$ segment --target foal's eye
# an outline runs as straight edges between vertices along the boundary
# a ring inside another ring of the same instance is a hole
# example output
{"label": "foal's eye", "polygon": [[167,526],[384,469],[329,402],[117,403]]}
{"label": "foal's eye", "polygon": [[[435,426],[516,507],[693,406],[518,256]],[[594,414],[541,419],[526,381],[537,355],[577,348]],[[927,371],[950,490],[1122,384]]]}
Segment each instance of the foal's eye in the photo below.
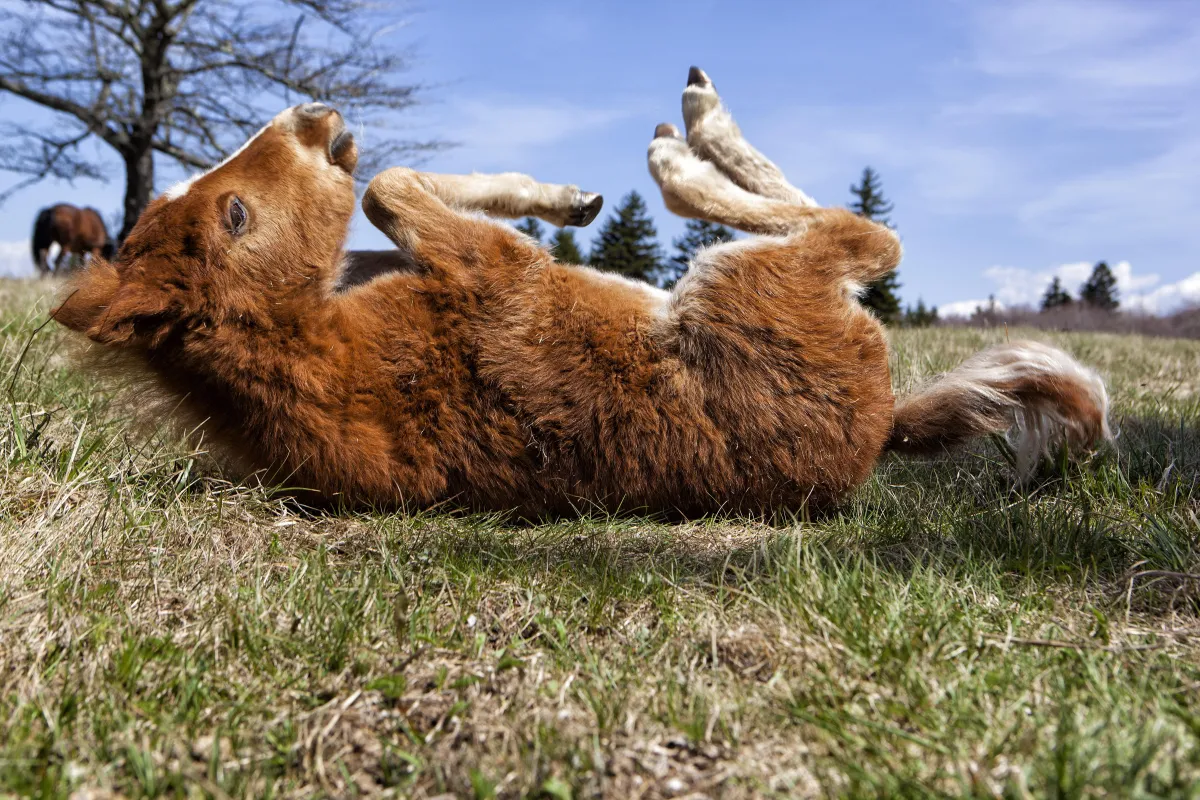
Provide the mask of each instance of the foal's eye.
{"label": "foal's eye", "polygon": [[246,207],[238,197],[234,196],[229,203],[227,211],[227,226],[231,234],[237,236],[245,232],[248,224],[248,213]]}

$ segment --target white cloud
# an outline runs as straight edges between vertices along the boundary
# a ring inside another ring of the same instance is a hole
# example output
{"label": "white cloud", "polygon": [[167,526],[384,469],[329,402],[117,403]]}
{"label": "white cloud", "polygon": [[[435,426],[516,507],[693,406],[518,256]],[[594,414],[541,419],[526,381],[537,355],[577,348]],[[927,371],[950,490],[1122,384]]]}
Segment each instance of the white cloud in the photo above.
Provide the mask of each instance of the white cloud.
{"label": "white cloud", "polygon": [[[1200,114],[1192,98],[1200,91],[1200,14],[1193,5],[1103,0],[1018,0],[1006,3],[975,5],[968,62],[983,82],[965,102],[947,104],[939,115],[953,141],[967,134],[998,141],[998,150],[1011,162],[992,172],[997,192],[1011,191],[1011,209],[1022,228],[1046,240],[1105,245],[1156,240],[1194,248],[1193,221],[1200,213]],[[1108,146],[1101,161],[1095,149],[1102,140],[1119,146]],[[1023,171],[1009,172],[1012,163],[1026,166]]]}
{"label": "white cloud", "polygon": [[1064,181],[1043,195],[1023,205],[1018,211],[1019,220],[1048,237],[1093,241],[1116,230],[1122,237],[1194,239],[1194,220],[1200,217],[1200,137],[1199,133],[1196,138],[1181,142],[1151,158]]}
{"label": "white cloud", "polygon": [[[972,316],[977,309],[988,306],[991,301],[987,299],[981,300],[969,300],[959,301],[943,304],[937,308],[939,316],[946,318],[958,317],[965,318]],[[1003,303],[996,301],[995,305],[996,309],[1002,311],[1005,307]]]}
{"label": "white cloud", "polygon": [[[1094,267],[1091,262],[1074,262],[1039,271],[1015,267],[996,266],[986,269],[983,274],[994,286],[994,297],[1000,309],[1012,306],[1037,307],[1052,279],[1057,277],[1068,292],[1077,295],[1079,288],[1089,277]],[[1109,265],[1117,281],[1117,289],[1122,308],[1158,314],[1171,312],[1188,305],[1200,304],[1200,271],[1180,281],[1159,286],[1160,276],[1156,274],[1136,274],[1128,260]],[[941,316],[970,316],[978,306],[987,304],[987,300],[963,300],[939,306]]]}
{"label": "white cloud", "polygon": [[992,211],[1008,207],[1012,189],[1021,185],[1018,175],[1023,171],[1023,167],[997,148],[970,145],[938,144],[925,143],[905,150],[913,175],[914,186],[920,198],[934,210],[944,214],[978,213],[982,210]]}
{"label": "white cloud", "polygon": [[979,4],[974,29],[974,64],[982,74],[996,80],[996,96],[971,106],[980,112],[1072,117],[1094,124],[1116,127],[1145,121],[1127,113],[1131,108],[1159,110],[1169,117],[1183,107],[1171,103],[1200,81],[1200,62],[1194,56],[1200,41],[1200,19],[1183,5],[1171,6],[1142,2],[1115,2],[1111,0],[1023,0],[1009,4]]}
{"label": "white cloud", "polygon": [[[1177,48],[1187,37],[1177,38],[1181,30],[1187,34],[1187,17],[1147,3],[1125,3],[1108,0],[1024,0],[1012,3],[981,6],[977,36],[979,68],[995,75],[1044,77],[1047,73],[1061,78],[1109,85],[1152,86],[1180,83],[1197,74],[1196,64]],[[1155,51],[1135,49],[1150,38],[1175,33]]]}
{"label": "white cloud", "polygon": [[[1046,289],[1054,277],[1058,277],[1067,291],[1075,293],[1090,275],[1095,265],[1089,262],[1074,262],[1039,271],[1016,267],[994,266],[984,270],[984,275],[995,287],[994,293],[997,300],[1009,306],[1026,305],[1033,306],[1038,304]],[[1158,284],[1161,278],[1156,274],[1135,275],[1129,262],[1123,261],[1109,266],[1117,280],[1117,288],[1121,296],[1133,296]]]}
{"label": "white cloud", "polygon": [[539,149],[557,145],[574,136],[597,131],[639,112],[637,108],[612,109],[584,107],[567,103],[541,104],[513,101],[468,99],[455,104],[446,128],[453,131],[453,139],[461,145],[450,153],[452,159],[468,161],[474,169],[519,169],[529,157],[537,158]]}
{"label": "white cloud", "polygon": [[931,103],[791,109],[770,124],[767,136],[751,135],[800,185],[824,179],[820,169],[827,164],[870,163],[882,171],[890,188],[908,191],[897,205],[900,212],[919,201],[924,211],[947,216],[990,215],[1010,220],[1038,239],[1106,246],[1160,238],[1183,239],[1194,226],[1183,224],[1200,216],[1200,116],[1191,97],[1200,91],[1200,15],[1178,6],[1099,0],[1019,0],[1007,3],[970,5],[968,53],[949,64],[943,78],[949,97],[931,86]]}
{"label": "white cloud", "polygon": [[34,271],[29,240],[21,240],[19,241],[0,241],[0,277],[33,277]]}
{"label": "white cloud", "polygon": [[1164,285],[1144,294],[1130,296],[1122,301],[1123,307],[1155,314],[1169,313],[1187,307],[1200,306],[1200,272],[1196,272],[1180,281]]}
{"label": "white cloud", "polygon": [[[918,204],[924,213],[951,215],[990,213],[1007,215],[1027,197],[1028,169],[1004,147],[962,136],[942,119],[911,119],[912,108],[878,104],[865,109],[825,106],[786,109],[743,126],[750,141],[772,157],[795,184],[813,194],[821,204],[845,203],[847,186],[868,163],[883,175],[885,193],[897,200],[899,214]],[[833,184],[836,194],[819,190]]]}

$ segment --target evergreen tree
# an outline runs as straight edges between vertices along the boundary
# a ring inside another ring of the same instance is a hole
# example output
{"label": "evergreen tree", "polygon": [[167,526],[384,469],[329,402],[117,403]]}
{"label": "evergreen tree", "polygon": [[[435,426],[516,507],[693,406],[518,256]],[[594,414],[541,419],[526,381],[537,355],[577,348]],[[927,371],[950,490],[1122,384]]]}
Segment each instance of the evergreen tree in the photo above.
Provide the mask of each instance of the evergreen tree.
{"label": "evergreen tree", "polygon": [[663,288],[671,288],[685,273],[691,260],[700,249],[718,243],[732,241],[735,237],[734,231],[722,225],[700,220],[690,219],[686,222],[684,234],[673,241],[676,252],[669,260],[664,263],[659,273],[655,277],[656,282]]}
{"label": "evergreen tree", "polygon": [[582,264],[585,260],[578,246],[573,230],[566,228],[559,228],[551,237],[549,244],[551,253],[558,262],[569,264]]}
{"label": "evergreen tree", "polygon": [[[849,207],[854,213],[879,223],[890,226],[889,215],[895,207],[882,195],[880,176],[868,165],[863,171],[860,183],[850,187],[853,199]],[[870,285],[860,299],[861,303],[875,314],[882,321],[890,323],[898,320],[902,312],[898,292],[900,285],[896,272],[892,271]]]}
{"label": "evergreen tree", "polygon": [[1105,261],[1101,261],[1096,264],[1090,276],[1080,289],[1080,300],[1087,305],[1109,311],[1114,311],[1119,307],[1119,301],[1115,277]]}
{"label": "evergreen tree", "polygon": [[657,232],[649,215],[644,201],[636,191],[631,191],[623,200],[613,216],[608,218],[593,244],[589,260],[592,266],[633,278],[649,281],[662,269],[662,252],[656,240]]}
{"label": "evergreen tree", "polygon": [[534,239],[540,244],[544,233],[544,229],[541,223],[538,219],[528,215],[524,220],[514,226],[519,231],[529,236]]}
{"label": "evergreen tree", "polygon": [[1069,305],[1073,302],[1071,295],[1064,289],[1059,278],[1055,276],[1042,298],[1041,307],[1042,311]]}
{"label": "evergreen tree", "polygon": [[894,210],[894,206],[882,195],[880,175],[871,167],[867,166],[863,171],[859,185],[851,185],[850,190],[854,197],[849,207],[855,214],[891,227],[888,215]]}
{"label": "evergreen tree", "polygon": [[935,324],[939,321],[938,311],[936,306],[926,307],[922,299],[919,299],[916,308],[909,306],[905,312],[903,321],[906,326],[913,327],[927,327]]}

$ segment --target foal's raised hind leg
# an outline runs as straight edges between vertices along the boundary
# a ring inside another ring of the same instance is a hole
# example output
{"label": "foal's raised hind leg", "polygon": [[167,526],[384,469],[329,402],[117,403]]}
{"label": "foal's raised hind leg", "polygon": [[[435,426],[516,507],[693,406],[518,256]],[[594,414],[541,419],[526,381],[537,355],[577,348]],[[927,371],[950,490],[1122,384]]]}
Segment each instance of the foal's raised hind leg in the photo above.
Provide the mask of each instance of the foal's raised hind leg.
{"label": "foal's raised hind leg", "polygon": [[682,216],[703,219],[752,233],[786,236],[784,241],[743,244],[759,251],[785,250],[797,265],[819,261],[829,271],[853,282],[871,282],[896,267],[900,256],[900,245],[893,231],[839,208],[821,208],[812,199],[789,183],[777,167],[745,140],[704,73],[693,67],[684,94],[684,112],[689,128],[686,142],[673,125],[659,124],[648,152],[649,167],[669,210]]}
{"label": "foal's raised hind leg", "polygon": [[892,401],[883,328],[855,299],[857,287],[895,267],[901,250],[893,232],[840,208],[822,208],[788,182],[774,165],[744,140],[703,73],[694,69],[684,94],[684,108],[690,131],[686,141],[672,125],[660,124],[649,147],[649,165],[669,210],[771,237],[718,245],[698,253],[672,291],[659,330],[693,375],[703,376],[705,410],[736,446],[730,450],[736,473],[750,475],[747,492],[757,502],[796,505],[833,502],[866,479],[890,431]]}
{"label": "foal's raised hind leg", "polygon": [[682,104],[688,144],[698,157],[713,164],[737,185],[752,193],[798,205],[816,207],[817,203],[801,190],[791,185],[779,168],[745,139],[729,111],[723,104],[708,76],[699,68],[694,66],[689,70],[688,84],[683,93]]}
{"label": "foal's raised hind leg", "polygon": [[738,185],[712,163],[698,157],[673,125],[665,123],[658,125],[648,151],[649,170],[660,188],[665,204],[670,211],[686,218],[702,219],[751,233],[781,235],[805,230],[821,213],[822,209],[812,205],[791,203],[751,192]]}

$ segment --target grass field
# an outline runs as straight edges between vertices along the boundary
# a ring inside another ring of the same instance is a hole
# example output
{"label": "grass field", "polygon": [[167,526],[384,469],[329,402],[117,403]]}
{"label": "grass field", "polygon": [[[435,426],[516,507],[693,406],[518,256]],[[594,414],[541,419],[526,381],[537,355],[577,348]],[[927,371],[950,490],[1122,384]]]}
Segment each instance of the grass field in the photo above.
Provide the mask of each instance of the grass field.
{"label": "grass field", "polygon": [[[1090,334],[1036,336],[1056,342],[1105,373],[1114,400],[1119,446],[1087,463],[1049,468],[1034,486],[1015,491],[1000,442],[934,463],[887,458],[875,476],[837,515],[780,526],[744,519],[708,519],[684,525],[596,517],[531,527],[478,516],[376,514],[306,515],[268,490],[225,483],[204,457],[165,435],[133,435],[125,405],[71,369],[59,330],[45,326],[46,288],[0,282],[0,668],[0,794],[54,797],[169,796],[659,797],[840,796],[1195,796],[1200,790],[1200,466],[1200,342]],[[894,333],[894,377],[900,389],[1005,336],[1003,331],[928,329]]]}

